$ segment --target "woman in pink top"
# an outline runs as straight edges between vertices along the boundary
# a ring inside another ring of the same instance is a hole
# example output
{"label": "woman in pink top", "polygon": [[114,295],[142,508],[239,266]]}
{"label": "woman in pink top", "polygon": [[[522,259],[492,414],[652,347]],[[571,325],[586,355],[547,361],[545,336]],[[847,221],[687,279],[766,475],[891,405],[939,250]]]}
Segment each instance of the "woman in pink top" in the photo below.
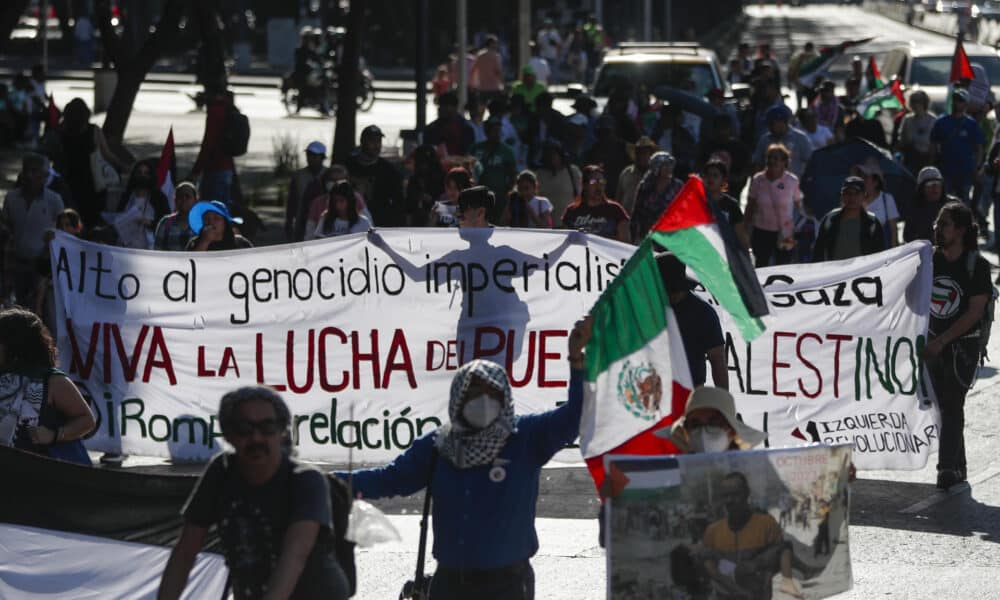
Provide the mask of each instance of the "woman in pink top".
{"label": "woman in pink top", "polygon": [[801,198],[798,178],[787,170],[790,154],[787,148],[781,144],[772,144],[766,149],[766,169],[754,175],[751,181],[748,196],[747,219],[752,225],[751,246],[757,268],[768,266],[773,256],[776,264],[786,264],[791,261],[794,244],[794,231],[793,208],[799,205]]}

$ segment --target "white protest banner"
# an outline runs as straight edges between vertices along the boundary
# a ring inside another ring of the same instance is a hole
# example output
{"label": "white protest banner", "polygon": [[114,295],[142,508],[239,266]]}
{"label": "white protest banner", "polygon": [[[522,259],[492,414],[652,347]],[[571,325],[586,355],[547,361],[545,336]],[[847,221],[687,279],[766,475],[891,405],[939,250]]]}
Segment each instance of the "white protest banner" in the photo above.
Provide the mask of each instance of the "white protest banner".
{"label": "white protest banner", "polygon": [[[921,358],[928,322],[932,280],[931,247],[925,242],[915,242],[877,254],[843,261],[763,268],[756,271],[770,306],[766,332],[750,344],[745,343],[726,312],[718,310],[726,338],[730,383],[739,411],[748,424],[768,432],[770,447],[816,442],[853,444],[858,469],[920,469],[937,445],[939,420]],[[698,294],[718,307],[699,287]]]}
{"label": "white protest banner", "polygon": [[[605,512],[608,586],[608,599],[653,598],[825,598],[852,588],[849,537],[848,469],[851,459],[850,445],[808,447],[682,455],[672,457],[606,455],[605,467],[612,481],[611,498],[603,504]],[[744,523],[736,536],[729,523]]]}
{"label": "white protest banner", "polygon": [[241,252],[173,253],[134,250],[96,245],[60,233],[51,246],[61,366],[80,387],[98,412],[99,427],[87,445],[90,449],[203,460],[218,451],[221,439],[216,414],[221,395],[239,386],[261,383],[281,391],[293,414],[292,433],[301,458],[316,461],[346,461],[350,449],[356,462],[385,463],[446,419],[452,370],[476,356],[504,363],[510,374],[518,413],[550,410],[566,399],[568,379],[567,335],[575,320],[586,313],[635,248],[570,231],[399,229]]}

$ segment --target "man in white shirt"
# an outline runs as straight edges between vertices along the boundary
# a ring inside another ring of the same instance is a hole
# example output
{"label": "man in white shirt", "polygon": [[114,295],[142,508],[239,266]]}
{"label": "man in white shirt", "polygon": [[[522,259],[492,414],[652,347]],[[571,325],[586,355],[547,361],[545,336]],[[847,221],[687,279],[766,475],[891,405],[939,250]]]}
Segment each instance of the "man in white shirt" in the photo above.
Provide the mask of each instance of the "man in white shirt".
{"label": "man in white shirt", "polygon": [[47,251],[44,234],[55,227],[57,217],[64,208],[61,196],[45,187],[47,172],[47,161],[42,155],[29,153],[22,158],[22,171],[19,185],[7,193],[2,210],[3,220],[10,234],[4,254],[4,274],[5,292],[13,291],[19,305],[33,307],[39,279],[38,263]]}
{"label": "man in white shirt", "polygon": [[819,124],[816,114],[811,110],[807,109],[799,110],[798,119],[803,131],[809,139],[812,145],[813,150],[820,149],[831,143],[835,137],[833,132],[828,127]]}

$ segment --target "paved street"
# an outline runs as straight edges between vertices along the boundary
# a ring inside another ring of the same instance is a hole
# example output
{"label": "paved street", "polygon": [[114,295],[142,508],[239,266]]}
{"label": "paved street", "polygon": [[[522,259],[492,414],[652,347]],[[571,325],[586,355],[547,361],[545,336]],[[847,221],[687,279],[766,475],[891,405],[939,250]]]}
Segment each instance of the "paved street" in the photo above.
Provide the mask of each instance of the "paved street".
{"label": "paved street", "polygon": [[[854,486],[850,534],[855,589],[840,598],[959,599],[1000,598],[995,576],[1000,568],[1000,393],[996,366],[1000,357],[1000,334],[994,336],[991,361],[968,398],[966,436],[971,482],[947,494],[934,490],[934,461],[918,472],[862,472]],[[581,467],[558,467],[544,471],[538,526],[541,548],[535,560],[538,598],[546,600],[604,598],[605,556],[597,544],[596,503],[589,480]],[[876,40],[856,51],[863,57],[914,39],[919,44],[947,42],[943,36],[915,29],[858,8],[821,5],[802,8],[751,7],[746,39],[752,43],[768,39],[782,61],[809,39],[819,46],[875,35]],[[140,149],[140,156],[156,154],[170,124],[174,127],[182,174],[191,166],[205,119],[186,95],[198,89],[149,84],[140,92],[128,130],[127,143]],[[277,88],[236,88],[238,106],[251,117],[252,135],[249,154],[238,161],[238,168],[248,173],[262,173],[272,168],[272,144],[282,136],[290,136],[301,147],[314,138],[331,143],[334,122],[309,111],[297,117],[286,116]],[[403,541],[359,552],[359,598],[395,598],[402,581],[413,575],[420,497],[381,503],[403,535]],[[385,147],[398,146],[400,130],[412,128],[415,117],[413,95],[392,91],[377,100],[371,112],[359,113],[358,128],[377,123],[386,133]],[[93,88],[85,82],[53,81],[49,86],[60,106],[76,95],[91,101]],[[849,64],[845,59],[832,74],[841,79]],[[560,100],[555,107],[565,110],[568,102]],[[434,105],[428,106],[428,117],[434,117]],[[998,256],[986,255],[995,265]],[[248,194],[254,194],[252,177]]]}

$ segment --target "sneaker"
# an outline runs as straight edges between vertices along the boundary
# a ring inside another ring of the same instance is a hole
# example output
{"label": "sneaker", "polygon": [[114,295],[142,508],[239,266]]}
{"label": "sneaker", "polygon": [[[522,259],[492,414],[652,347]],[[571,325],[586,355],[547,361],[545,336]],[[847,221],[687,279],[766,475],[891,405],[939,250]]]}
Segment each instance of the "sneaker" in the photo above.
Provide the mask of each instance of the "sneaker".
{"label": "sneaker", "polygon": [[938,471],[936,487],[941,490],[948,490],[953,486],[964,481],[964,479],[959,471],[950,469],[943,469]]}

